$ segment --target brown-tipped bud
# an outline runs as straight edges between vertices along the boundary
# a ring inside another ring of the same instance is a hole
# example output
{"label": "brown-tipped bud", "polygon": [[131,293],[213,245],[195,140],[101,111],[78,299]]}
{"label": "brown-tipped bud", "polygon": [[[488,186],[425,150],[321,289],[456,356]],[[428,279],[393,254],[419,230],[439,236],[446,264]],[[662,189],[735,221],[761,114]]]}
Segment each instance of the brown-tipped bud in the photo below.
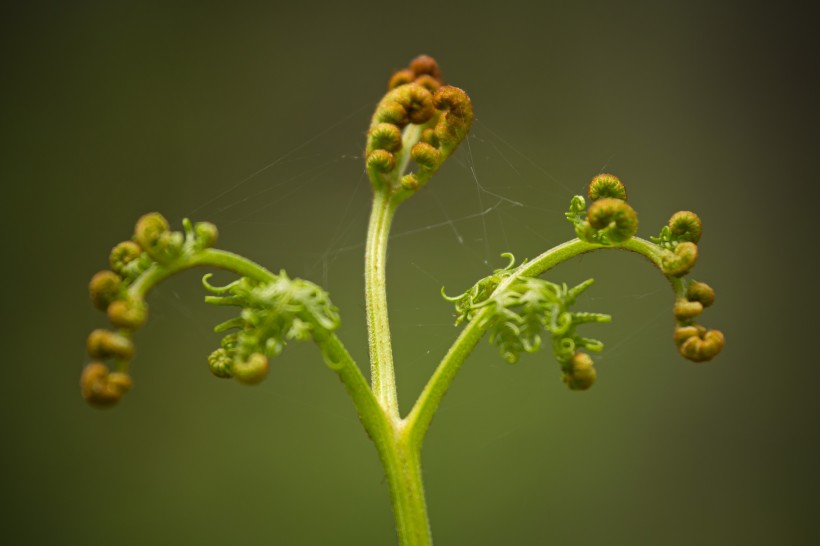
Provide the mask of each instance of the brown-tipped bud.
{"label": "brown-tipped bud", "polygon": [[162,236],[170,230],[169,223],[162,214],[155,212],[145,214],[139,218],[135,226],[135,231],[133,239],[146,251],[155,246]]}
{"label": "brown-tipped bud", "polygon": [[152,259],[161,263],[167,263],[178,257],[181,252],[184,239],[182,234],[178,232],[171,232],[167,221],[160,213],[148,213],[140,218],[136,224],[133,238]]}
{"label": "brown-tipped bud", "polygon": [[578,352],[573,355],[565,367],[566,368],[563,375],[563,379],[567,386],[572,390],[587,390],[594,384],[597,374],[590,356],[586,353]]}
{"label": "brown-tipped bud", "polygon": [[133,331],[141,327],[147,319],[147,305],[143,300],[133,297],[115,301],[108,306],[107,313],[109,319],[115,326]]}
{"label": "brown-tipped bud", "polygon": [[428,75],[440,82],[442,81],[442,74],[439,66],[436,60],[428,55],[420,55],[413,59],[410,64],[410,70],[417,76]]}
{"label": "brown-tipped bud", "polygon": [[225,348],[219,348],[210,354],[208,358],[208,364],[210,372],[217,377],[222,378],[229,378],[233,376],[232,369],[233,359]]}
{"label": "brown-tipped bud", "polygon": [[706,333],[706,329],[700,325],[694,324],[695,325],[679,326],[675,329],[673,337],[675,344],[679,347],[691,337],[699,337]]}
{"label": "brown-tipped bud", "polygon": [[375,114],[375,121],[379,123],[389,123],[397,126],[401,128],[405,127],[409,122],[409,118],[406,109],[401,105],[394,101],[391,100],[381,103],[378,107]]}
{"label": "brown-tipped bud", "polygon": [[679,277],[688,273],[694,266],[697,260],[698,254],[697,245],[691,242],[683,242],[676,246],[674,252],[668,251],[662,256],[662,268],[664,273],[670,276]]}
{"label": "brown-tipped bud", "polygon": [[419,142],[411,148],[411,157],[419,166],[430,170],[434,170],[438,168],[442,161],[442,155],[440,151],[429,144],[423,142]]}
{"label": "brown-tipped bud", "polygon": [[702,231],[702,224],[698,215],[690,211],[679,211],[672,215],[668,223],[672,236],[679,241],[687,241],[693,243],[697,243],[701,237]]}
{"label": "brown-tipped bud", "polygon": [[131,388],[131,381],[127,374],[116,372],[109,374],[108,368],[103,364],[96,361],[87,365],[82,371],[80,382],[82,396],[91,405],[102,408],[112,406],[120,400],[123,394]]}
{"label": "brown-tipped bud", "polygon": [[611,174],[598,174],[590,182],[588,186],[588,195],[591,200],[597,200],[603,198],[614,198],[626,201],[627,195],[625,187],[618,177]]}
{"label": "brown-tipped bud", "polygon": [[265,378],[269,370],[269,366],[267,357],[260,353],[252,353],[246,361],[234,360],[232,367],[233,376],[240,382],[244,384],[258,384]]}
{"label": "brown-tipped bud", "polygon": [[140,257],[142,250],[138,244],[132,241],[123,241],[115,246],[110,253],[109,260],[110,265],[113,270],[120,275],[126,276],[126,266]]}
{"label": "brown-tipped bud", "polygon": [[213,224],[209,222],[197,222],[194,227],[198,248],[210,248],[214,246],[218,239],[218,228]]}
{"label": "brown-tipped bud", "polygon": [[713,305],[715,298],[715,292],[708,284],[696,281],[693,281],[689,283],[687,290],[687,298],[691,301],[699,302],[704,308]]}
{"label": "brown-tipped bud", "polygon": [[382,173],[387,173],[393,170],[396,164],[395,158],[393,154],[383,149],[378,149],[371,152],[367,155],[366,164],[368,170],[373,170]]}
{"label": "brown-tipped bud", "polygon": [[419,85],[412,83],[399,87],[393,91],[393,99],[401,105],[407,112],[409,121],[414,124],[424,124],[432,118],[435,112],[433,104],[433,96],[430,91]]}
{"label": "brown-tipped bud", "polygon": [[395,125],[388,123],[379,123],[370,128],[368,135],[369,137],[369,144],[368,148],[371,150],[385,150],[389,152],[394,152],[400,150],[402,146],[402,139],[401,130]]}
{"label": "brown-tipped bud", "polygon": [[725,343],[725,339],[723,333],[718,330],[709,330],[700,336],[693,336],[688,338],[680,345],[679,350],[680,354],[685,358],[694,362],[702,362],[710,360],[720,353]]}
{"label": "brown-tipped bud", "polygon": [[442,85],[441,81],[440,81],[429,75],[422,75],[414,80],[414,83],[423,87],[432,93],[439,89]]}
{"label": "brown-tipped bud", "polygon": [[417,177],[414,173],[410,173],[404,176],[403,176],[400,182],[403,188],[411,191],[415,191],[419,189],[420,183]]}
{"label": "brown-tipped bud", "polygon": [[444,112],[437,123],[435,129],[435,134],[440,142],[444,152],[448,155],[463,139],[469,130],[473,120],[473,112],[472,105],[468,96],[463,90],[452,86],[441,86],[433,96],[433,103],[436,109]]}
{"label": "brown-tipped bud", "polygon": [[413,82],[416,78],[416,74],[412,70],[408,69],[404,69],[398,71],[392,75],[388,83],[388,90],[391,90],[403,85]]}
{"label": "brown-tipped bud", "polygon": [[691,319],[701,314],[703,310],[703,306],[700,302],[694,301],[688,301],[684,299],[678,299],[675,304],[673,310],[676,319],[683,321]]}
{"label": "brown-tipped bud", "polygon": [[588,211],[587,220],[589,226],[596,230],[607,230],[606,234],[613,243],[621,243],[627,241],[637,232],[638,224],[637,214],[631,206],[621,199],[611,198],[602,198],[592,203]]}
{"label": "brown-tipped bud", "polygon": [[439,146],[439,140],[437,137],[433,128],[427,128],[422,131],[420,142],[423,142],[429,144],[437,149]]}
{"label": "brown-tipped bud", "polygon": [[97,329],[92,331],[87,340],[87,350],[89,355],[93,358],[101,359],[114,358],[119,358],[125,360],[129,360],[133,357],[134,349],[132,341],[127,337],[121,334],[101,329]]}
{"label": "brown-tipped bud", "polygon": [[101,310],[106,310],[111,303],[119,297],[121,289],[122,282],[120,277],[112,271],[100,271],[93,276],[89,284],[89,294],[92,302],[95,307]]}

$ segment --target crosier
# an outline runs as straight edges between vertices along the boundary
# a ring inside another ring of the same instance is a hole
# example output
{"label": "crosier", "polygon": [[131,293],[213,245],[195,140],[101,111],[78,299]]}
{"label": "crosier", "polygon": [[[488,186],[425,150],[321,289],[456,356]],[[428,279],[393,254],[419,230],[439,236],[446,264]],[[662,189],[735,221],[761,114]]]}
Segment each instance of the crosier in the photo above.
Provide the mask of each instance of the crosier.
{"label": "crosier", "polygon": [[94,329],[86,344],[91,360],[81,374],[81,394],[92,406],[111,407],[133,386],[128,369],[134,353],[132,337],[148,318],[147,295],[156,284],[181,271],[202,266],[227,270],[240,278],[220,288],[203,279],[208,303],[239,307],[238,316],[215,327],[217,332],[228,332],[208,360],[210,371],[218,378],[233,378],[244,384],[258,384],[269,372],[269,362],[291,341],[315,341],[327,366],[339,376],[380,456],[389,486],[399,542],[404,546],[432,545],[421,474],[420,451],[431,420],[460,367],[485,333],[507,362],[515,363],[522,352],[533,353],[546,343],[551,348],[567,387],[581,391],[591,387],[597,376],[590,353],[603,350],[602,342],[577,334],[583,324],[609,322],[609,315],[572,310],[577,296],[592,284],[591,279],[574,287],[542,280],[537,276],[578,254],[617,248],[643,255],[667,277],[675,294],[673,313],[676,325],[673,337],[681,356],[696,362],[709,361],[721,351],[725,338],[719,330],[707,330],[695,320],[714,300],[714,291],[707,284],[687,278],[697,259],[702,223],[696,214],[686,211],[675,213],[658,235],[647,240],[636,237],[638,219],[621,181],[611,174],[599,174],[590,181],[586,197],[574,196],[565,215],[578,236],[516,266],[513,255],[503,254],[510,262],[455,297],[443,296],[455,304],[456,326],[464,326],[409,412],[403,417],[398,408],[386,295],[386,262],[389,231],[397,207],[420,190],[466,137],[473,119],[473,107],[465,91],[443,84],[439,65],[429,56],[420,56],[390,78],[387,92],[373,114],[365,151],[366,167],[374,192],[365,251],[366,309],[370,358],[370,383],[335,333],[341,318],[324,289],[304,279],[292,279],[283,271],[277,274],[241,256],[213,248],[218,234],[214,224],[183,220],[183,231],[172,231],[165,217],[151,212],[138,220],[132,239],[116,245],[110,255],[110,269],[95,274],[89,286],[92,303],[107,314],[115,330]]}

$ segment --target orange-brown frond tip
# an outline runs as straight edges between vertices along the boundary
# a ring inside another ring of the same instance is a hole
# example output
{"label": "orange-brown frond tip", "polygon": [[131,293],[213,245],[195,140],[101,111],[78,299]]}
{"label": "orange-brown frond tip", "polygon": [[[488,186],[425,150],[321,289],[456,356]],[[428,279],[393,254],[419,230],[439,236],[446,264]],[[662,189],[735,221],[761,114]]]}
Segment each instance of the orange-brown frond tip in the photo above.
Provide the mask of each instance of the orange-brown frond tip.
{"label": "orange-brown frond tip", "polygon": [[698,215],[690,211],[679,211],[672,215],[668,223],[672,236],[679,241],[687,241],[693,243],[697,243],[701,237],[702,231],[702,224]]}
{"label": "orange-brown frond tip", "polygon": [[87,342],[87,350],[89,355],[93,358],[101,359],[114,358],[129,360],[133,357],[134,349],[132,341],[127,337],[121,334],[102,329],[95,329],[89,336]]}
{"label": "orange-brown frond tip", "polygon": [[435,113],[435,109],[433,105],[433,97],[430,91],[420,85],[412,83],[398,88],[392,92],[392,96],[393,100],[401,105],[406,111],[410,122],[416,124],[423,124],[430,120]]}
{"label": "orange-brown frond tip", "polygon": [[104,364],[97,362],[93,362],[85,366],[81,375],[80,383],[82,396],[91,405],[102,408],[112,406],[120,400],[125,392],[132,388],[132,382],[129,375],[121,372],[110,372]]}
{"label": "orange-brown frond tip", "polygon": [[93,276],[89,284],[89,293],[92,303],[97,309],[106,310],[111,303],[119,297],[123,280],[113,271],[100,271]]}
{"label": "orange-brown frond tip", "polygon": [[442,74],[439,66],[437,62],[433,57],[426,55],[419,55],[411,61],[409,69],[417,76],[428,75],[440,82],[442,81]]}
{"label": "orange-brown frond tip", "polygon": [[592,201],[603,198],[614,198],[626,201],[627,197],[626,188],[617,176],[610,174],[597,174],[590,182],[588,186],[588,196]]}
{"label": "orange-brown frond tip", "polygon": [[563,380],[568,387],[572,390],[588,390],[595,382],[597,375],[592,359],[587,353],[579,352],[573,355],[564,367]]}
{"label": "orange-brown frond tip", "polygon": [[433,94],[433,103],[436,109],[445,113],[439,119],[435,128],[435,136],[440,142],[442,150],[448,155],[460,143],[467,134],[473,121],[473,111],[471,102],[466,92],[456,87],[450,86],[442,86]]}
{"label": "orange-brown frond tip", "polygon": [[719,354],[723,348],[725,343],[725,338],[722,332],[718,330],[706,330],[701,328],[691,336],[684,338],[683,333],[676,332],[676,338],[683,338],[683,339],[678,348],[680,354],[685,358],[694,362],[702,362],[710,360]]}
{"label": "orange-brown frond tip", "polygon": [[388,83],[388,90],[394,89],[402,85],[413,82],[416,78],[416,74],[412,70],[408,69],[404,69],[398,71],[392,75]]}
{"label": "orange-brown frond tip", "polygon": [[378,149],[371,152],[367,155],[366,162],[367,169],[382,173],[387,173],[393,170],[396,164],[395,157],[392,153],[382,149]]}

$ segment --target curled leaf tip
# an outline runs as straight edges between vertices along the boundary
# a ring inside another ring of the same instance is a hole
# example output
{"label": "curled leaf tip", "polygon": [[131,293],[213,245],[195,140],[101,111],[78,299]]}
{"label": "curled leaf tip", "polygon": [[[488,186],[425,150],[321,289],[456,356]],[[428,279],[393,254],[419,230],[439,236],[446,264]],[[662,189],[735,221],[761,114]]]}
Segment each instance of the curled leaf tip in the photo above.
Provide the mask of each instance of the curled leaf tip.
{"label": "curled leaf tip", "polygon": [[80,383],[82,396],[90,405],[100,408],[110,407],[116,404],[127,391],[131,389],[132,383],[130,376],[121,372],[110,372],[104,364],[97,362],[93,362],[85,366],[81,375]]}
{"label": "curled leaf tip", "polygon": [[122,281],[120,277],[112,271],[105,271],[97,272],[92,278],[89,284],[89,294],[92,302],[95,307],[100,310],[106,310],[111,303],[119,297],[121,291]]}
{"label": "curled leaf tip", "polygon": [[126,361],[132,359],[134,352],[133,342],[127,337],[121,334],[102,329],[97,329],[92,331],[87,340],[87,351],[90,357],[98,359],[118,358]]}
{"label": "curled leaf tip", "polygon": [[572,390],[587,390],[594,384],[597,377],[597,373],[594,367],[592,359],[587,353],[576,352],[564,366],[563,379],[566,385]]}
{"label": "curled leaf tip", "polygon": [[693,243],[697,243],[700,239],[702,232],[702,224],[698,215],[690,211],[679,211],[672,215],[668,223],[671,234],[673,238],[679,241],[684,241]]}
{"label": "curled leaf tip", "polygon": [[624,185],[617,176],[610,174],[598,174],[592,179],[588,185],[588,196],[593,201],[604,198],[614,198],[626,201],[627,197],[626,189]]}
{"label": "curled leaf tip", "polygon": [[608,240],[613,243],[622,243],[634,236],[637,231],[638,225],[637,215],[633,208],[621,199],[606,197],[594,201],[590,207],[587,216],[587,221],[590,228],[599,233],[593,234],[593,238],[597,235],[603,237],[603,241]]}

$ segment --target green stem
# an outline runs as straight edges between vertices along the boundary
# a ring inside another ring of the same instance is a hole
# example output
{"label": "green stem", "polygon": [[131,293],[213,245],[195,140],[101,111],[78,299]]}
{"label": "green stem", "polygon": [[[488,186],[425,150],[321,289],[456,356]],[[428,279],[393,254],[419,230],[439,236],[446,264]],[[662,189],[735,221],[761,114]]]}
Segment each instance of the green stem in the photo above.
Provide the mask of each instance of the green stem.
{"label": "green stem", "polygon": [[[489,327],[488,319],[493,310],[485,306],[466,326],[449,350],[428,382],[406,419],[406,426],[413,443],[420,446],[428,429],[433,416],[462,364]],[[623,249],[643,255],[661,270],[661,254],[663,250],[652,242],[634,237],[621,245],[607,246],[586,242],[576,238],[546,251],[531,261],[523,263],[515,272],[500,283],[495,291],[503,291],[518,278],[537,276],[563,262],[578,255],[600,249]],[[669,278],[677,294],[680,283],[679,279]]]}
{"label": "green stem", "polygon": [[222,269],[263,282],[270,282],[276,278],[270,271],[248,259],[230,252],[214,249],[206,249],[189,255],[185,254],[167,265],[155,264],[143,273],[128,289],[130,294],[141,298],[145,297],[150,290],[160,282],[173,275],[184,270],[200,266],[208,266]]}
{"label": "green stem", "polygon": [[387,245],[390,228],[395,211],[395,204],[391,201],[389,191],[377,191],[374,195],[366,243],[365,266],[365,274],[366,308],[371,366],[371,382],[373,392],[387,414],[393,419],[399,419],[399,412],[387,307],[386,278]]}

